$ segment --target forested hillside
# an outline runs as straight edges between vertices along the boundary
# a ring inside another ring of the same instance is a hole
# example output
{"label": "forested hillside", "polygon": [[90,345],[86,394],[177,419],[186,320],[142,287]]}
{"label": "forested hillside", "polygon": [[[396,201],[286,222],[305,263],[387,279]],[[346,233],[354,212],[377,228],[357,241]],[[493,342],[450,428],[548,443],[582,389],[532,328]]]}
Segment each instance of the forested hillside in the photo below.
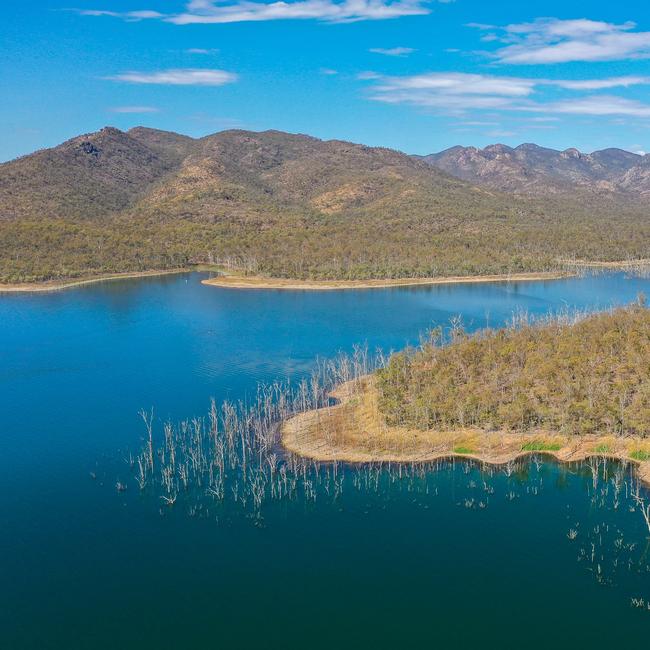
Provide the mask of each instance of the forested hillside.
{"label": "forested hillside", "polygon": [[617,195],[587,199],[566,194],[541,198],[517,196],[475,186],[441,172],[422,159],[390,150],[278,132],[227,131],[198,139],[140,127],[127,132],[108,128],[70,140],[62,145],[0,165],[0,282],[18,282],[68,278],[111,272],[184,267],[196,263],[226,263],[245,271],[284,277],[345,279],[498,273],[555,269],[565,259],[615,260],[647,256],[650,246],[650,227],[646,202]]}

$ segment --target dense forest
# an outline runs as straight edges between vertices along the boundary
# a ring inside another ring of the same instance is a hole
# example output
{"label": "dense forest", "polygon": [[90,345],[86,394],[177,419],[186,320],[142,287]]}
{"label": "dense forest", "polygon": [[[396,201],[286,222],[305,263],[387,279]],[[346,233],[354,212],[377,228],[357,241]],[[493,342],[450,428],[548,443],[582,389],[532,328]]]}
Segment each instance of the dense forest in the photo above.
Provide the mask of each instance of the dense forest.
{"label": "dense forest", "polygon": [[221,264],[244,272],[283,277],[323,279],[353,279],[482,274],[554,270],[569,258],[610,261],[650,256],[650,227],[646,202],[626,195],[604,192],[558,194],[544,198],[510,195],[475,186],[449,176],[420,159],[391,150],[276,132],[227,131],[196,140],[175,134],[140,128],[125,132],[108,128],[0,165],[0,282],[21,282],[70,278],[105,273],[186,267],[196,263]]}
{"label": "dense forest", "polygon": [[447,333],[437,329],[420,349],[395,354],[377,376],[380,410],[388,423],[423,429],[458,429],[467,427],[523,432],[543,430],[566,434],[647,435],[650,430],[650,313],[641,297],[638,305],[588,317],[558,318],[540,323],[518,322],[503,330],[484,330],[469,336],[457,322]]}

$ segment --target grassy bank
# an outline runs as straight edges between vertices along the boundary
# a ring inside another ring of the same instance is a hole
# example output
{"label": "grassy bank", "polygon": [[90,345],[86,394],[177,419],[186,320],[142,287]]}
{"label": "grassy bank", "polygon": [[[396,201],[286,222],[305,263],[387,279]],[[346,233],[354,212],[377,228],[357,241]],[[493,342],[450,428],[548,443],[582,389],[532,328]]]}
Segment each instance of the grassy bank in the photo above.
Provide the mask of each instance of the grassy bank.
{"label": "grassy bank", "polygon": [[424,430],[401,426],[388,426],[379,408],[379,397],[374,377],[369,377],[343,385],[331,394],[339,401],[336,405],[308,411],[289,418],[282,426],[282,442],[285,449],[300,456],[323,462],[334,461],[356,463],[381,462],[430,462],[451,457],[471,458],[488,464],[505,465],[521,457],[541,453],[551,456],[561,462],[577,462],[593,457],[603,457],[632,462],[638,466],[638,476],[650,486],[650,440],[640,436],[621,437],[605,433],[576,436],[561,435],[556,432],[541,430],[527,432],[505,431],[488,431],[475,427],[440,430]]}

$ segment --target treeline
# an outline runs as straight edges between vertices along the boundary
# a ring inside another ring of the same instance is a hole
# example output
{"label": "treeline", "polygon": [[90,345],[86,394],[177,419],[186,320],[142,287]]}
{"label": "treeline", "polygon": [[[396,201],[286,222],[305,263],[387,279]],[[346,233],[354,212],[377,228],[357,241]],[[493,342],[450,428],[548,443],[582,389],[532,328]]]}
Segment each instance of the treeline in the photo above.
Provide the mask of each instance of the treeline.
{"label": "treeline", "polygon": [[456,324],[445,337],[440,330],[432,333],[432,339],[419,349],[395,354],[377,376],[380,410],[389,424],[404,425],[421,429],[456,429],[468,427],[526,432],[540,430],[571,434],[647,435],[650,430],[650,312],[641,302],[637,305],[584,318],[560,318],[540,324],[525,322],[500,330],[485,330],[469,336]]}
{"label": "treeline", "polygon": [[271,276],[310,279],[355,279],[488,274],[556,270],[560,259],[616,260],[647,257],[650,246],[650,222],[636,213],[618,216],[614,227],[610,218],[573,214],[553,217],[529,213],[503,215],[489,210],[477,217],[428,217],[423,205],[422,213],[382,211],[373,214],[301,215],[295,212],[270,213],[267,220],[196,220],[192,218],[162,218],[149,215],[110,217],[99,219],[58,219],[0,220],[0,282],[22,282],[69,278],[101,273],[172,268],[227,259],[239,262],[239,270]]}

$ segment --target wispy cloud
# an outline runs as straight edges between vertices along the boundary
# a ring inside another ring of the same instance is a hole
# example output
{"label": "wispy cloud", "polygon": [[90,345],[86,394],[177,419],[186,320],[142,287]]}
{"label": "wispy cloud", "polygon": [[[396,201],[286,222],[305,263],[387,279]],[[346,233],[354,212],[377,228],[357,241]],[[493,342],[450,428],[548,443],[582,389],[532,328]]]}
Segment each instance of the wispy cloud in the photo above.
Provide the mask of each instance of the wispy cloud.
{"label": "wispy cloud", "polygon": [[416,51],[412,48],[406,47],[396,47],[392,48],[372,48],[369,50],[370,52],[387,56],[400,57],[406,56]]}
{"label": "wispy cloud", "polygon": [[608,115],[627,115],[637,117],[650,117],[650,105],[637,101],[614,96],[597,95],[578,99],[552,103],[546,106],[551,112],[581,115],[610,116]]}
{"label": "wispy cloud", "polygon": [[644,84],[650,85],[650,77],[619,77],[597,80],[552,80],[451,72],[447,73],[437,72],[410,76],[389,76],[357,77],[375,82],[370,88],[370,98],[376,101],[425,107],[452,114],[464,114],[472,110],[497,110],[602,116],[607,115],[623,115],[639,117],[650,117],[650,105],[637,101],[611,95],[591,95],[560,100],[540,101],[536,94],[540,88],[547,86],[573,91],[602,89]]}
{"label": "wispy cloud", "polygon": [[172,69],[163,71],[149,72],[130,71],[107,77],[109,80],[140,84],[180,85],[199,86],[220,86],[237,81],[238,75],[234,73],[216,69]]}
{"label": "wispy cloud", "polygon": [[573,90],[597,90],[608,89],[618,87],[629,87],[637,85],[646,85],[650,84],[650,76],[622,76],[609,78],[585,80],[561,80],[554,83],[561,88]]}
{"label": "wispy cloud", "polygon": [[156,107],[148,106],[118,106],[109,108],[109,111],[114,113],[131,114],[135,114],[156,113],[160,111],[160,109]]}
{"label": "wispy cloud", "polygon": [[215,54],[219,52],[219,50],[214,48],[190,48],[184,51],[188,54],[199,55],[206,55]]}
{"label": "wispy cloud", "polygon": [[385,77],[383,83],[374,89],[379,92],[386,93],[403,90],[420,92],[424,91],[432,95],[492,95],[512,97],[524,97],[530,95],[537,82],[528,79],[464,73],[439,73],[435,72],[412,76],[394,77]]}
{"label": "wispy cloud", "polygon": [[502,27],[496,27],[491,25],[473,24],[467,25],[487,32],[488,40],[501,42],[504,46],[497,49],[492,55],[499,63],[514,64],[547,64],[582,61],[602,61],[646,58],[650,57],[650,32],[637,31],[635,23],[630,21],[620,24],[584,19],[563,20],[556,18],[539,18],[533,22],[507,25]]}
{"label": "wispy cloud", "polygon": [[150,10],[121,12],[101,10],[79,10],[80,14],[88,16],[108,16],[131,20],[158,19],[178,25],[197,24],[211,24],[279,20],[317,20],[327,22],[349,22],[392,19],[404,16],[425,15],[431,12],[430,4],[436,0],[296,0],[292,2],[279,1],[268,3],[243,0],[232,2],[217,0],[189,0],[183,12],[163,14]]}
{"label": "wispy cloud", "polygon": [[333,76],[338,74],[338,71],[334,69],[323,67],[319,69],[319,73],[323,75],[329,76]]}
{"label": "wispy cloud", "polygon": [[114,17],[132,21],[137,21],[149,19],[163,19],[167,16],[157,11],[149,10],[143,10],[123,12],[119,12],[108,10],[96,10],[89,9],[85,10],[77,10],[80,15],[100,17],[103,16]]}

